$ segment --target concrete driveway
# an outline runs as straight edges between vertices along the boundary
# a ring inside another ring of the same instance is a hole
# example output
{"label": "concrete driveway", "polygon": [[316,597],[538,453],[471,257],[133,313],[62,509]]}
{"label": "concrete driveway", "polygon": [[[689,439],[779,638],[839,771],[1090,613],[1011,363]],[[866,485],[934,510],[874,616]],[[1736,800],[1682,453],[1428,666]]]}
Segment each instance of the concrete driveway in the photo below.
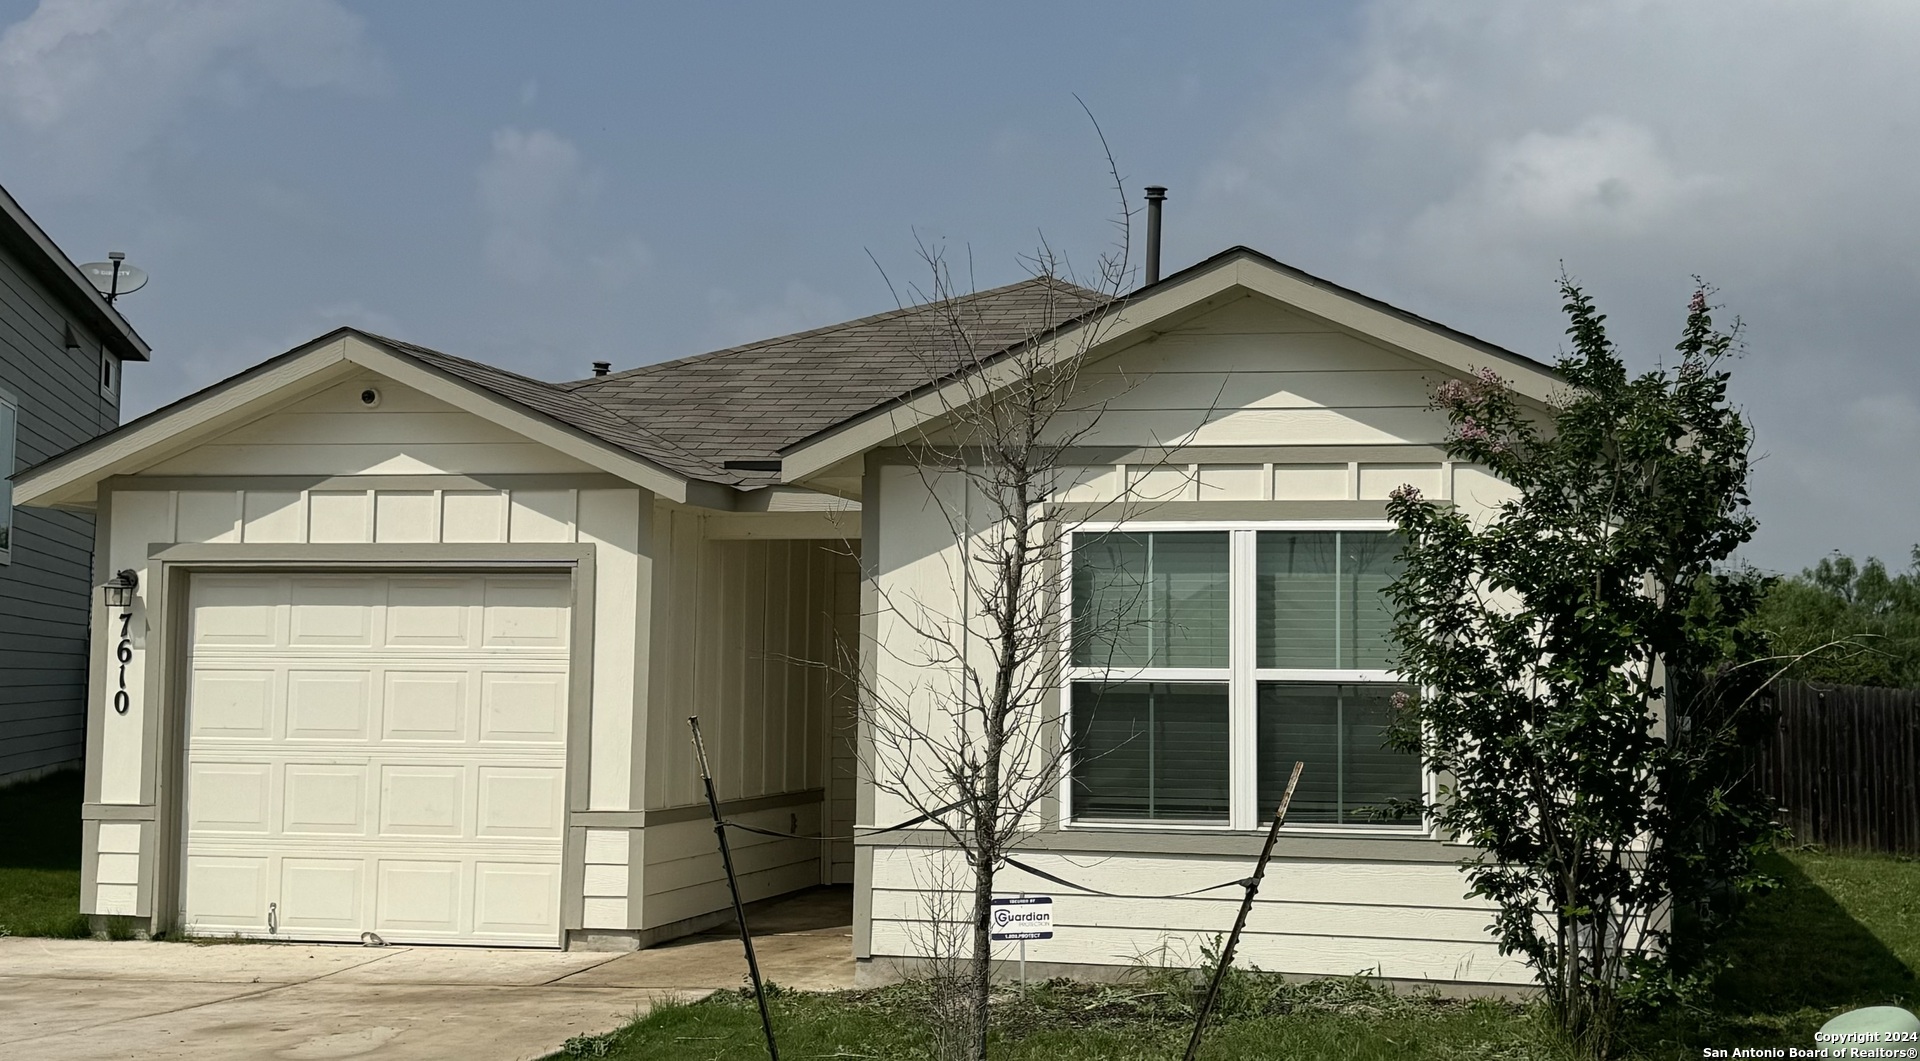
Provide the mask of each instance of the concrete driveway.
{"label": "concrete driveway", "polygon": [[[66,1061],[124,1058],[195,1059],[455,1058],[482,1061],[543,1057],[574,1035],[611,1031],[663,999],[690,999],[743,983],[745,961],[730,927],[660,947],[622,954],[444,947],[170,943],[0,938],[0,1056]],[[844,889],[824,889],[749,915],[764,973],[781,985],[817,991],[852,986],[851,930],[843,924]]]}

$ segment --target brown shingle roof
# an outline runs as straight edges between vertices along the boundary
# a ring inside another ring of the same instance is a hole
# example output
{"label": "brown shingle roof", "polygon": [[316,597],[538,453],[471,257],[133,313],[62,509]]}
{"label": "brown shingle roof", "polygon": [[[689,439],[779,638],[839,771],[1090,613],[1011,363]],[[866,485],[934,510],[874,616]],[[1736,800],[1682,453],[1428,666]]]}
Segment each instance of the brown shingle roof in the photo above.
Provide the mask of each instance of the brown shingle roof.
{"label": "brown shingle roof", "polygon": [[1038,278],[932,304],[903,308],[829,326],[600,377],[554,384],[398,340],[369,336],[399,352],[690,477],[731,486],[755,487],[778,482],[777,473],[725,468],[728,460],[776,460],[781,448],[908,393],[955,370],[957,348],[981,357],[1027,340],[1086,312],[1103,301],[1098,293],[1056,280]]}
{"label": "brown shingle roof", "polygon": [[[777,458],[782,447],[899,397],[954,370],[956,343],[981,356],[1014,345],[1078,316],[1103,300],[1096,292],[1042,277],[931,305],[908,307],[818,329],[558,386],[573,395],[590,399],[684,451],[712,461]],[[727,484],[772,481],[772,475],[725,471]]]}

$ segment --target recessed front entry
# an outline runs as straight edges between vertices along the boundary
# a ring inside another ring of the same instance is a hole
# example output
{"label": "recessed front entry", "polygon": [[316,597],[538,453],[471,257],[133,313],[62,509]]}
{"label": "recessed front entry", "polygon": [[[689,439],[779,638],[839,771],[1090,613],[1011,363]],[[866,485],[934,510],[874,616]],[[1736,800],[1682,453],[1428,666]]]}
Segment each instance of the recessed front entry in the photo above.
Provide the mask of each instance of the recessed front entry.
{"label": "recessed front entry", "polygon": [[201,573],[192,577],[189,606],[183,927],[189,934],[356,941],[368,930],[391,942],[446,942],[544,946],[559,945],[571,596],[569,576],[553,574]]}

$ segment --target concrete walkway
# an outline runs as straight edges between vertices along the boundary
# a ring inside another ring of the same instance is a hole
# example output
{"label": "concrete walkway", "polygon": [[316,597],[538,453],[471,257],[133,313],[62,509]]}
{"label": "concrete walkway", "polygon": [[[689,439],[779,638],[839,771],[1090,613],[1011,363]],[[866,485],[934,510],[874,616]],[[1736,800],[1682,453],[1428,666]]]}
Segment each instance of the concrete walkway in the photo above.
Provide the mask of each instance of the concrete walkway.
{"label": "concrete walkway", "polygon": [[[721,930],[652,949],[622,954],[446,947],[170,943],[0,938],[0,1056],[56,1061],[137,1058],[225,1061],[229,1059],[440,1058],[485,1061],[543,1057],[572,1036],[613,1030],[663,999],[692,999],[743,983],[745,965],[736,936]],[[782,986],[826,991],[851,986],[853,969],[846,889],[822,889],[750,914],[763,971]]]}

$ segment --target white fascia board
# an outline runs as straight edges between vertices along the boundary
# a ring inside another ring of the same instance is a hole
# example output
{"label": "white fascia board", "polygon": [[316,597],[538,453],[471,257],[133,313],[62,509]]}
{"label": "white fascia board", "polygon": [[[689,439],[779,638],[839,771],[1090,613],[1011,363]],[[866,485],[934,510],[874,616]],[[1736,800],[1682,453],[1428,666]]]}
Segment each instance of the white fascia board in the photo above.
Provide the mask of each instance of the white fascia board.
{"label": "white fascia board", "polygon": [[1242,258],[1232,263],[1236,283],[1249,291],[1274,299],[1291,309],[1319,318],[1364,340],[1428,360],[1460,374],[1472,374],[1485,367],[1494,369],[1514,392],[1549,406],[1568,390],[1566,382],[1544,366],[1534,366],[1491,354],[1422,324],[1374,308],[1343,293],[1315,285],[1256,260]]}
{"label": "white fascia board", "polygon": [[[1135,299],[1087,324],[1076,325],[1047,340],[1053,351],[1048,361],[1088,345],[1087,328],[1098,328],[1102,332],[1083,350],[1092,361],[1176,327],[1168,318],[1182,319],[1208,302],[1246,294],[1261,295],[1372,344],[1420,358],[1457,373],[1469,374],[1491,366],[1515,393],[1544,405],[1554,405],[1568,385],[1549,369],[1492,354],[1428,326],[1379,309],[1344,292],[1311,283],[1249,254],[1240,254],[1173,285]],[[927,424],[971,396],[1004,385],[1013,372],[1012,359],[1004,359],[987,368],[982,379],[951,383],[901,403],[884,407],[813,438],[783,455],[783,481],[797,483],[857,454],[889,442]]]}
{"label": "white fascia board", "polygon": [[591,436],[559,424],[512,401],[351,334],[346,337],[346,358],[382,375],[486,419],[583,462],[637,484],[671,501],[731,510],[731,488],[713,485],[713,491],[689,490],[694,484],[683,476]]}
{"label": "white fascia board", "polygon": [[101,437],[18,477],[14,487],[15,504],[38,507],[92,507],[98,483],[115,475],[131,474],[165,460],[207,439],[237,428],[280,405],[316,391],[352,373],[346,358],[344,336],[326,339],[278,364],[233,378],[161,412]]}

